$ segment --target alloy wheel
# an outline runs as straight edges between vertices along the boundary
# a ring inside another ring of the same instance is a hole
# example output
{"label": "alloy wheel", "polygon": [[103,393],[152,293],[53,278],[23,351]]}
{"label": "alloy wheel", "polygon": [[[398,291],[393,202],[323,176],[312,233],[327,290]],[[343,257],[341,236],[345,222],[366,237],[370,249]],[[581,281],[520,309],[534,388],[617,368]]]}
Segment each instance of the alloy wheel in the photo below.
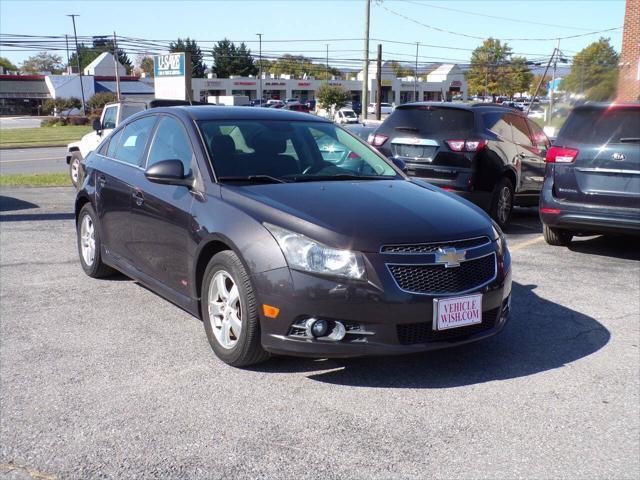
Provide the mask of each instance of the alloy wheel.
{"label": "alloy wheel", "polygon": [[91,266],[94,262],[96,250],[95,235],[95,229],[93,221],[90,215],[86,215],[82,218],[80,237],[81,235],[81,250],[84,262],[87,266]]}
{"label": "alloy wheel", "polygon": [[504,224],[508,219],[509,213],[511,209],[512,202],[510,189],[505,185],[501,190],[499,195],[497,213],[500,223]]}
{"label": "alloy wheel", "polygon": [[217,341],[224,349],[231,349],[238,343],[242,329],[242,312],[240,300],[240,292],[235,282],[229,273],[223,270],[219,270],[214,276],[209,286],[208,299],[208,316],[211,328]]}

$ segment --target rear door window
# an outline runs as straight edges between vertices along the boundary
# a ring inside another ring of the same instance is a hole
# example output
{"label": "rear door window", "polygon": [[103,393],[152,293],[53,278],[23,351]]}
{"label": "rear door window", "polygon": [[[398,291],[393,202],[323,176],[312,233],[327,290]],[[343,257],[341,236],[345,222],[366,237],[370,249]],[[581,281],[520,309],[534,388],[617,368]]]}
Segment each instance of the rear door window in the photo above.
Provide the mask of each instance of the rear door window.
{"label": "rear door window", "polygon": [[590,144],[602,145],[610,143],[620,143],[622,139],[640,137],[640,108],[632,107],[620,107],[611,109],[593,108],[583,108],[574,110],[561,130],[558,139]]}
{"label": "rear door window", "polygon": [[133,122],[126,126],[120,136],[115,152],[115,159],[131,165],[140,165],[147,143],[156,120],[156,116],[147,116]]}
{"label": "rear door window", "polygon": [[396,130],[399,134],[403,131],[401,127],[409,127],[411,130],[416,129],[418,134],[422,136],[443,138],[444,137],[456,137],[465,138],[471,135],[474,129],[474,116],[473,112],[466,110],[451,108],[444,108],[424,106],[406,108],[398,107],[384,123],[385,127],[391,131]]}
{"label": "rear door window", "polygon": [[507,118],[508,118],[512,128],[513,139],[514,143],[524,146],[532,146],[531,135],[527,125],[526,119],[520,116],[512,114],[507,114]]}
{"label": "rear door window", "polygon": [[120,129],[120,130],[113,134],[110,139],[106,153],[106,156],[110,158],[115,158],[115,153],[119,142],[123,132],[123,129]]}
{"label": "rear door window", "polygon": [[115,106],[110,106],[105,108],[102,124],[103,129],[114,129],[116,126],[117,117],[117,113],[118,105],[113,105]]}

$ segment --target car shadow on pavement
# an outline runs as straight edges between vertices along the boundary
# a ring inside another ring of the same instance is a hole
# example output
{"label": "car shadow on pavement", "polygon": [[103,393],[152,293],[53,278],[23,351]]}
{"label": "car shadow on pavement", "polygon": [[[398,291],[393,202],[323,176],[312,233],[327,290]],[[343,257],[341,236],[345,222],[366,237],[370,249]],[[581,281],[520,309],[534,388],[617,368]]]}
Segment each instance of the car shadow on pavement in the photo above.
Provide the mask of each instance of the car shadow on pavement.
{"label": "car shadow on pavement", "polygon": [[511,235],[536,234],[542,234],[542,225],[540,221],[537,207],[529,207],[527,208],[514,208],[510,222],[505,230],[504,230],[506,234]]}
{"label": "car shadow on pavement", "polygon": [[640,242],[640,237],[607,235],[581,240],[576,239],[567,247],[572,251],[592,255],[602,256],[627,260],[633,260],[640,261],[640,248],[637,247]]}
{"label": "car shadow on pavement", "polygon": [[10,222],[33,221],[41,221],[64,220],[71,220],[75,218],[74,213],[45,213],[41,214],[35,213],[30,214],[10,214],[8,215],[4,214],[0,215],[0,222]]}
{"label": "car shadow on pavement", "polygon": [[34,208],[38,208],[39,206],[30,202],[19,199],[18,198],[0,195],[0,212],[1,212],[30,209]]}
{"label": "car shadow on pavement", "polygon": [[262,365],[255,366],[255,370],[267,372],[309,372],[308,378],[320,382],[347,386],[385,388],[448,388],[527,376],[558,368],[592,354],[607,344],[610,338],[610,332],[593,318],[539,297],[535,292],[536,285],[521,285],[514,282],[511,320],[500,334],[490,339],[455,348],[397,357],[314,360],[277,357]]}

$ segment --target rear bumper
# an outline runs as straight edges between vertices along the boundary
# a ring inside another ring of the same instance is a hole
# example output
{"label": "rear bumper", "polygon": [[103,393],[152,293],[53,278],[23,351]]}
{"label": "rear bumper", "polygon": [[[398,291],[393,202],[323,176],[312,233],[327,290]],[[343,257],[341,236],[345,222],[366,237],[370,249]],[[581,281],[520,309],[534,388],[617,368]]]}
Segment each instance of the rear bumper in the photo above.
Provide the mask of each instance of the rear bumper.
{"label": "rear bumper", "polygon": [[[607,233],[618,233],[640,235],[640,209],[612,207],[605,207],[594,205],[565,202],[553,197],[551,182],[546,180],[540,199],[540,217],[542,222],[549,227],[568,230],[578,233],[590,234]],[[542,211],[545,209],[551,209],[554,213]]]}

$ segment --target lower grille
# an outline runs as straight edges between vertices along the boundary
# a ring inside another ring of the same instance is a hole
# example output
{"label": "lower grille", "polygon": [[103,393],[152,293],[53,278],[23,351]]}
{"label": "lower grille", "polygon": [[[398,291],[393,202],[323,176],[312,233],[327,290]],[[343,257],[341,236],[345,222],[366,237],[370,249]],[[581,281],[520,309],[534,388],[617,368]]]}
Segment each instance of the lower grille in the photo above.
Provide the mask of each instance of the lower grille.
{"label": "lower grille", "polygon": [[395,280],[400,288],[411,293],[430,294],[455,294],[465,292],[481,286],[492,280],[496,274],[496,265],[495,254],[482,257],[462,262],[459,267],[446,268],[441,264],[415,265],[399,265],[389,264],[388,267]]}
{"label": "lower grille", "polygon": [[463,337],[484,331],[493,328],[496,324],[501,308],[496,308],[483,313],[482,322],[478,324],[441,331],[433,330],[433,326],[432,322],[426,322],[397,325],[397,331],[399,343],[403,345],[419,344],[431,342],[459,340]]}

